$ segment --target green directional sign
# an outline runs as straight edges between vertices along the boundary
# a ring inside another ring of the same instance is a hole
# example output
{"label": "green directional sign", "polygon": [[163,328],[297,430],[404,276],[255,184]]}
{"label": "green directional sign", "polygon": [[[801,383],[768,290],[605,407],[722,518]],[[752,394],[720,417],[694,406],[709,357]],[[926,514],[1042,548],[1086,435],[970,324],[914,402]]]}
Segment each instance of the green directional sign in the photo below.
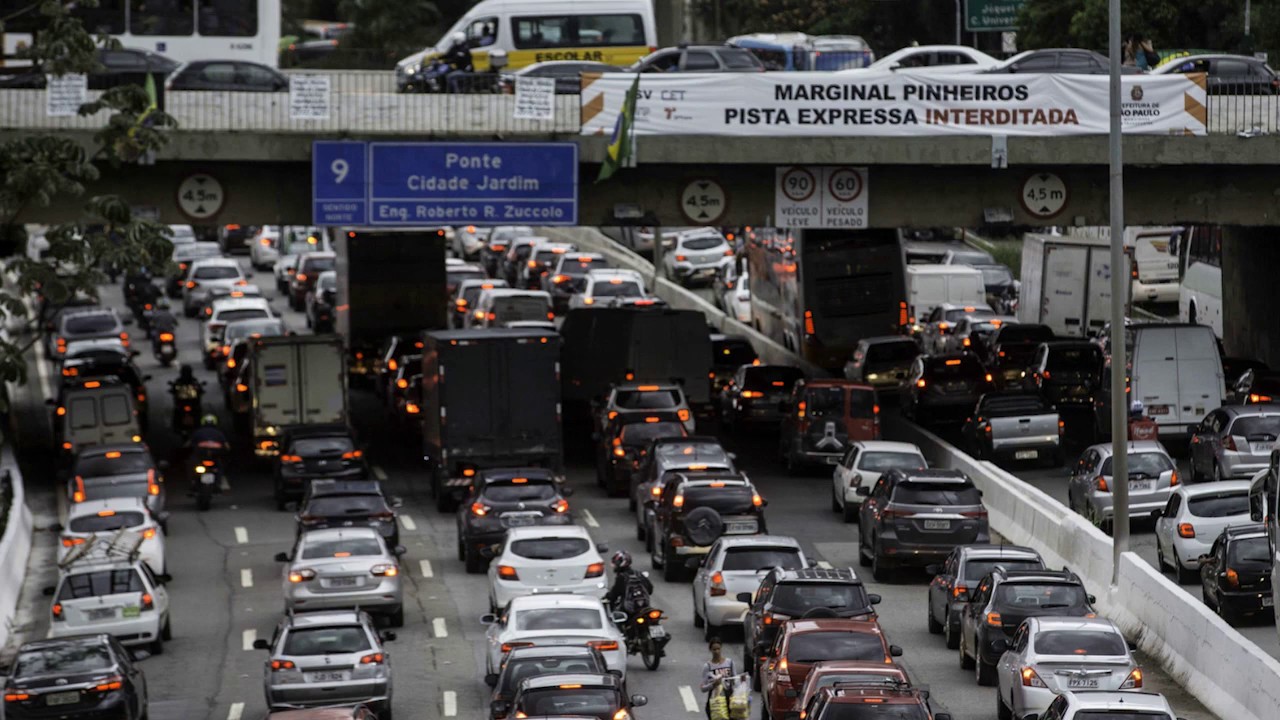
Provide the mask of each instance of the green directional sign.
{"label": "green directional sign", "polygon": [[1007,32],[1016,30],[1017,16],[1026,0],[965,0],[965,30],[971,32]]}

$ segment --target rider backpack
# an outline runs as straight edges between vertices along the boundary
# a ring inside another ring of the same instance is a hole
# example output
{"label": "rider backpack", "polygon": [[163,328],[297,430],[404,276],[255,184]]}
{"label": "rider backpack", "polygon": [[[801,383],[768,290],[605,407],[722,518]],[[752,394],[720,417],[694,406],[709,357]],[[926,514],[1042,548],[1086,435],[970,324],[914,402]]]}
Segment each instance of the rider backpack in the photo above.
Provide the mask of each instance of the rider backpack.
{"label": "rider backpack", "polygon": [[645,588],[641,579],[636,577],[629,577],[623,594],[622,605],[622,610],[630,615],[634,615],[647,606],[649,602],[649,595]]}

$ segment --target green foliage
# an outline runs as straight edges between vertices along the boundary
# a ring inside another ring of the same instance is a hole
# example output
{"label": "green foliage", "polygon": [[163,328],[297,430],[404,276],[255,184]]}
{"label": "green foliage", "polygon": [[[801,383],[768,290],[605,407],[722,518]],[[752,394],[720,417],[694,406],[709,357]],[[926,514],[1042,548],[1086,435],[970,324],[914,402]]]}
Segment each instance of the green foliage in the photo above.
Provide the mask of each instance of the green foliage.
{"label": "green foliage", "polygon": [[954,36],[954,4],[948,0],[898,0],[894,2],[870,0],[696,0],[695,11],[706,27],[713,28],[718,4],[722,36],[759,32],[799,31],[814,35],[843,34],[861,35],[880,54],[884,54],[915,42],[922,44],[953,42]]}
{"label": "green foliage", "polygon": [[434,2],[427,0],[339,0],[339,15],[355,25],[348,40],[344,44],[359,51],[380,51],[391,63],[432,44],[438,39],[437,25],[441,20],[441,14]]}

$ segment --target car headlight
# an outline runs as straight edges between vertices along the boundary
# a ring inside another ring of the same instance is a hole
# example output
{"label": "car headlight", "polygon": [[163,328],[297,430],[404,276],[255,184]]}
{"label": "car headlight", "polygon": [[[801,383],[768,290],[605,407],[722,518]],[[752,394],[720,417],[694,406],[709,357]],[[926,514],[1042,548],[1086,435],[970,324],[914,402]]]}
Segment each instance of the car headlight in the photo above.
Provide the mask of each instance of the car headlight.
{"label": "car headlight", "polygon": [[413,75],[418,72],[418,68],[411,66],[405,69],[405,73],[409,75]]}

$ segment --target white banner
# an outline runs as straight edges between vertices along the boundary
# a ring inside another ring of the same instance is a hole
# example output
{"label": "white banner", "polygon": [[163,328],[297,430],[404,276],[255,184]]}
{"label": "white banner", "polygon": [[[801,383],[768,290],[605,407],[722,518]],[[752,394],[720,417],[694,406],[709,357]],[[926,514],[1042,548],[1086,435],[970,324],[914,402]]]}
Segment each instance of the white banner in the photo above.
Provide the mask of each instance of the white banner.
{"label": "white banner", "polygon": [[330,116],[331,96],[331,78],[327,75],[305,74],[290,75],[290,120],[328,120]]}
{"label": "white banner", "polygon": [[[641,76],[634,128],[637,135],[667,134],[770,137],[976,135],[1052,136],[1106,134],[1110,125],[1107,76],[1057,74],[940,76],[899,72],[857,72],[838,73],[806,72],[646,75]],[[1122,100],[1123,128],[1125,133],[1206,135],[1204,74],[1123,76]],[[582,134],[609,135],[635,75],[617,73],[594,76],[584,74],[582,96]]]}
{"label": "white banner", "polygon": [[515,98],[514,119],[550,120],[554,118],[555,78],[542,78],[522,76],[517,76],[515,83]]}

